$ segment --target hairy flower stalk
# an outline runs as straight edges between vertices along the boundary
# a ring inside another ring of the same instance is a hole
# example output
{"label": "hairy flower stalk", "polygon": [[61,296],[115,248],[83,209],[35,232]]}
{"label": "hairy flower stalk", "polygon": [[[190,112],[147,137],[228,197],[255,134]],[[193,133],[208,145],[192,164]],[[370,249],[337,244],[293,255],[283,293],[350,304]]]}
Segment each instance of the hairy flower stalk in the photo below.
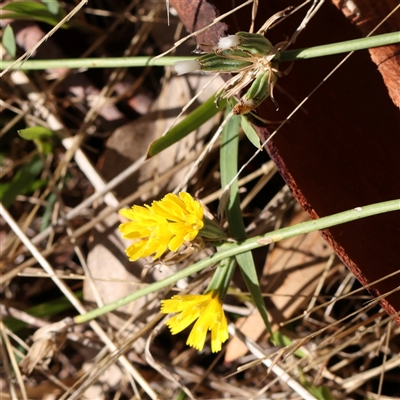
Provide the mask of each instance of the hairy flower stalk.
{"label": "hairy flower stalk", "polygon": [[188,242],[192,242],[198,235],[204,237],[212,239],[221,239],[225,235],[220,227],[204,217],[204,209],[201,203],[195,200],[189,193],[182,192],[178,195],[172,194],[167,194],[162,200],[153,202],[151,206],[147,205],[141,206],[134,205],[131,209],[121,209],[120,214],[127,218],[129,222],[122,223],[119,228],[123,238],[133,240],[133,243],[126,249],[126,253],[130,261],[135,261],[148,256],[153,255],[153,261],[159,258],[168,250],[176,253],[182,245]]}

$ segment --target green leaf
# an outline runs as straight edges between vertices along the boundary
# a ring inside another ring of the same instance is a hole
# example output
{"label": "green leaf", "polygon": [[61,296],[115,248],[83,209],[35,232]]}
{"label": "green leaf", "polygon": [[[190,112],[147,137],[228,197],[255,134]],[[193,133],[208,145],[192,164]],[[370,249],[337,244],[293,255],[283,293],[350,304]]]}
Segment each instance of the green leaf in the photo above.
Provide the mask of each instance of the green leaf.
{"label": "green leaf", "polygon": [[[25,310],[24,311],[28,314],[40,318],[50,317],[61,313],[74,307],[67,298],[63,296],[31,307]],[[4,323],[11,331],[15,333],[28,325],[24,321],[19,320],[12,317],[8,317],[4,319]],[[83,291],[76,291],[75,296],[81,301],[83,297]]]}
{"label": "green leaf", "polygon": [[210,119],[220,111],[223,110],[226,105],[226,100],[221,100],[218,108],[215,104],[215,96],[213,96],[193,111],[183,120],[168,131],[164,136],[150,144],[147,154],[147,159],[159,153],[180,140],[198,128],[208,120]]}
{"label": "green leaf", "polygon": [[[292,339],[278,331],[274,331],[276,332],[273,332],[273,343],[274,343],[279,346],[284,347],[292,345],[293,341]],[[307,354],[300,348],[295,351],[294,354],[299,357],[303,358],[307,357]]]}
{"label": "green leaf", "polygon": [[16,43],[14,33],[12,27],[9,25],[7,25],[3,32],[2,41],[2,43],[5,49],[10,56],[14,58],[16,55]]}
{"label": "green leaf", "polygon": [[261,145],[259,137],[256,132],[252,126],[249,122],[247,117],[243,114],[241,117],[241,126],[244,132],[251,143],[258,149],[260,149]]}
{"label": "green leaf", "polygon": [[16,172],[11,182],[0,185],[0,197],[3,204],[6,208],[12,204],[18,195],[27,193],[31,191],[34,186],[38,187],[39,185],[42,186],[44,181],[38,181],[37,177],[42,171],[44,166],[42,161],[38,157],[34,157],[31,161],[26,164]]}
{"label": "green leaf", "polygon": [[313,384],[309,382],[301,369],[299,369],[300,382],[304,387],[306,389],[316,398],[319,400],[334,400],[334,399],[330,391],[327,387],[323,386],[318,386]]}
{"label": "green leaf", "polygon": [[[17,1],[6,4],[4,7],[0,8],[0,19],[11,19],[32,20],[44,22],[54,26],[66,15],[63,9],[59,9],[59,13],[56,15],[49,11],[45,4],[40,3],[32,1]],[[65,24],[62,26],[65,28]]]}
{"label": "green leaf", "polygon": [[54,148],[54,147],[53,143],[47,141],[41,140],[37,140],[39,141],[36,141],[38,149],[39,152],[45,156],[52,153]]}
{"label": "green leaf", "polygon": [[33,126],[35,127],[31,127],[19,130],[18,131],[19,136],[26,140],[39,140],[44,137],[49,137],[53,136],[53,131],[49,129],[42,126]]}
{"label": "green leaf", "polygon": [[54,135],[53,131],[42,126],[35,126],[19,130],[18,131],[19,136],[26,140],[33,140],[39,152],[45,156],[51,153],[54,147],[52,142],[47,139],[47,138],[55,136]]}
{"label": "green leaf", "polygon": [[[233,116],[223,129],[220,155],[221,171],[221,183],[223,190],[229,184],[236,174],[238,170],[239,125],[240,121],[239,117]],[[262,317],[266,327],[272,338],[272,331],[268,317],[267,311],[260,287],[253,258],[251,251],[236,255],[236,259],[243,275],[246,284],[251,294],[253,300]],[[226,206],[226,210],[230,232],[233,238],[240,241],[246,239],[246,234],[240,206],[238,186],[237,180],[230,186],[229,198]],[[228,106],[225,116],[229,114],[230,110]]]}
{"label": "green leaf", "polygon": [[57,197],[55,193],[51,193],[48,197],[47,202],[41,221],[40,230],[42,231],[46,229],[49,225],[51,221],[51,217],[53,212],[54,206],[55,202],[56,204]]}
{"label": "green leaf", "polygon": [[51,14],[56,15],[60,12],[60,5],[58,1],[56,0],[42,0],[41,2],[45,5],[47,9]]}

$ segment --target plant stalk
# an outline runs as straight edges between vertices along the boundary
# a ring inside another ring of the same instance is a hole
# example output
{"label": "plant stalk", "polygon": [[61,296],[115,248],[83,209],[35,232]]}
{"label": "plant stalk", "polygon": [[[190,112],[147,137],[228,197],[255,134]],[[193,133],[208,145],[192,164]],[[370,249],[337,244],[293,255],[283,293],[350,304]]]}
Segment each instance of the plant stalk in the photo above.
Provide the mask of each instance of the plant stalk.
{"label": "plant stalk", "polygon": [[357,208],[329,216],[291,226],[248,239],[240,243],[227,244],[217,252],[211,256],[200,261],[160,281],[155,282],[134,292],[129,295],[114,302],[97,309],[90,311],[85,314],[79,315],[74,318],[74,323],[84,323],[114,310],[128,303],[168,286],[201,270],[217,263],[226,258],[235,256],[274,242],[315,231],[329,228],[344,223],[346,223],[367,217],[393,211],[400,211],[400,199],[393,200]]}
{"label": "plant stalk", "polygon": [[[30,60],[26,61],[22,64],[16,64],[10,69],[36,70],[40,70],[56,68],[65,68],[74,69],[81,68],[85,69],[94,68],[111,68],[134,67],[159,66],[170,66],[179,61],[193,60],[193,57],[166,57],[155,59],[151,57],[125,57],[103,58],[41,60]],[[282,51],[280,61],[293,61],[331,55],[393,44],[400,43],[400,32],[395,32],[336,43],[318,46],[302,49]],[[8,61],[0,60],[0,69],[4,69],[10,67],[15,61]]]}

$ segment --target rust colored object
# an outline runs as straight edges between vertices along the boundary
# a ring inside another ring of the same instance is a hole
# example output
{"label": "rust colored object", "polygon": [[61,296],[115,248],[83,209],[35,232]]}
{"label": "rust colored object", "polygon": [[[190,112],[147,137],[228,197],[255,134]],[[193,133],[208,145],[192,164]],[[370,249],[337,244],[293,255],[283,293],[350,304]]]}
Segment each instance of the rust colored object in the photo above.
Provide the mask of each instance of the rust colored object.
{"label": "rust colored object", "polygon": [[[356,27],[364,36],[368,35],[375,27],[379,22],[384,20],[399,4],[397,0],[390,0],[375,2],[376,1],[356,0],[359,15],[355,15],[346,7],[346,3],[342,0],[331,0]],[[369,50],[372,60],[377,66],[380,73],[381,73],[390,96],[395,104],[400,108],[400,44],[371,49]],[[382,24],[381,27],[374,31],[374,35],[391,32],[399,31],[400,27],[400,10],[398,9],[395,13]]]}
{"label": "rust colored object", "polygon": [[[353,208],[378,202],[400,198],[400,113],[396,106],[400,106],[400,67],[399,46],[389,46],[369,51],[359,51],[352,55],[337,72],[325,82],[279,132],[269,144],[268,150],[285,180],[302,206],[313,219]],[[322,232],[324,237],[347,266],[364,286],[400,270],[400,213],[394,212],[344,224]],[[355,0],[361,15],[353,15],[346,7],[347,1],[334,0],[338,8],[326,2],[301,35],[293,48],[301,48],[353,39],[364,36],[386,16],[397,5],[395,0],[383,0],[379,2]],[[278,114],[268,100],[257,111],[262,118],[278,120],[284,119],[345,56],[339,55],[296,62],[289,75],[280,79],[278,83],[282,89],[275,90],[275,97],[281,107]],[[203,26],[198,22],[208,23],[218,15],[230,10],[231,2],[215,0],[209,9],[205,1],[195,2],[171,1],[176,9],[184,8],[186,28],[191,32],[194,19],[190,20],[189,15],[196,15],[198,28]],[[268,17],[290,5],[297,5],[299,1],[268,0],[260,3],[256,28],[260,26]],[[293,15],[267,34],[272,43],[280,42],[293,32],[304,15]],[[223,21],[229,26],[225,33],[232,34],[240,30],[249,30],[251,11],[250,5]],[[369,289],[374,296],[383,295],[400,286],[400,274],[372,285]],[[390,315],[400,311],[400,292],[395,292],[380,302]],[[375,33],[400,31],[400,19],[398,12]],[[258,134],[265,140],[270,134],[265,126],[258,126]],[[199,3],[205,8],[206,16],[197,11]],[[216,43],[221,31],[215,28],[218,33],[210,42]],[[394,318],[400,326],[400,316]],[[192,3],[197,5],[196,9],[192,8]]]}
{"label": "rust colored object", "polygon": [[[180,0],[170,0],[171,6],[175,8],[179,15],[179,17],[187,29],[190,33],[194,32],[212,23],[214,19],[220,15],[217,8],[212,4],[203,0],[188,0],[184,1]],[[215,46],[218,42],[220,36],[225,36],[228,26],[223,22],[219,22],[205,31],[197,35],[196,40],[197,44],[209,44]]]}

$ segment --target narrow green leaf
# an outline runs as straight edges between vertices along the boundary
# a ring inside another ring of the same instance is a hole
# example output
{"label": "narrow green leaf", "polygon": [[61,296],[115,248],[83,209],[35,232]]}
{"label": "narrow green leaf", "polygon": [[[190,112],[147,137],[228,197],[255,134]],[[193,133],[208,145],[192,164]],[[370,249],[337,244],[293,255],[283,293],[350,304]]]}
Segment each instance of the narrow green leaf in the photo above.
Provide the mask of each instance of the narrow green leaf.
{"label": "narrow green leaf", "polygon": [[37,182],[37,177],[43,169],[43,163],[37,156],[17,171],[11,182],[4,184],[0,185],[0,198],[5,208],[11,205],[15,199],[17,195],[27,193],[32,190],[33,185]]}
{"label": "narrow green leaf", "polygon": [[299,369],[300,382],[304,388],[308,390],[313,396],[319,400],[332,400],[334,399],[328,387],[323,386],[319,386],[315,385],[307,380],[307,378],[301,369],[299,367],[298,371]]}
{"label": "narrow green leaf", "polygon": [[176,400],[185,400],[187,398],[187,394],[182,390],[180,390],[177,397],[176,396]]}
{"label": "narrow green leaf", "polygon": [[[222,137],[220,157],[221,171],[221,184],[223,189],[229,184],[236,174],[238,170],[238,156],[239,134],[239,128],[240,118],[234,115],[226,125],[222,132]],[[260,287],[253,258],[251,251],[236,255],[236,259],[241,269],[245,282],[265,324],[272,338],[272,332],[267,311]],[[237,180],[231,185],[229,197],[226,207],[227,218],[228,218],[230,232],[233,238],[237,240],[246,240],[246,235],[245,228],[241,212]],[[226,113],[226,117],[230,110],[228,107]]]}
{"label": "narrow green leaf", "polygon": [[39,152],[45,156],[46,156],[52,153],[54,149],[54,144],[51,142],[40,139],[34,142],[36,143]]}
{"label": "narrow green leaf", "polygon": [[15,1],[7,4],[2,7],[1,6],[1,10],[6,11],[12,11],[21,14],[35,13],[36,12],[38,13],[46,10],[46,6],[43,4],[33,1]]}
{"label": "narrow green leaf", "polygon": [[215,96],[213,96],[188,115],[183,120],[168,131],[164,136],[150,144],[147,154],[147,159],[159,153],[180,140],[198,128],[208,120],[210,119],[220,111],[223,110],[226,105],[226,100],[221,100],[218,108],[215,104]]}
{"label": "narrow green leaf", "polygon": [[41,126],[33,126],[35,127],[31,127],[19,130],[18,131],[19,136],[26,140],[38,140],[44,137],[49,137],[53,136],[53,131]]}
{"label": "narrow green leaf", "polygon": [[16,43],[14,33],[12,27],[9,25],[7,25],[3,32],[2,41],[2,43],[5,49],[10,56],[14,58],[16,55]]}
{"label": "narrow green leaf", "polygon": [[60,11],[60,5],[58,1],[56,0],[42,0],[42,2],[46,7],[49,12],[54,15],[57,15]]}
{"label": "narrow green leaf", "polygon": [[249,122],[247,117],[243,114],[241,117],[241,126],[244,132],[251,143],[258,149],[262,146],[261,145],[259,137],[254,129]]}
{"label": "narrow green leaf", "polygon": [[[0,19],[13,19],[32,20],[44,22],[54,26],[66,15],[62,8],[59,9],[59,13],[56,15],[49,11],[45,4],[40,3],[32,1],[18,1],[14,2],[11,2],[0,8]],[[66,27],[64,23],[63,28]]]}
{"label": "narrow green leaf", "polygon": [[41,220],[40,229],[42,231],[46,229],[49,225],[51,221],[51,217],[53,212],[54,206],[55,202],[56,204],[57,197],[55,193],[51,193],[48,197],[46,206]]}
{"label": "narrow green leaf", "polygon": [[[50,317],[61,313],[73,307],[69,300],[64,296],[31,307],[25,310],[24,311],[28,314],[35,317],[42,318]],[[4,323],[11,331],[15,333],[28,325],[24,322],[20,320],[11,317],[4,318]],[[76,291],[75,296],[81,301],[83,297],[83,291]]]}
{"label": "narrow green leaf", "polygon": [[[275,331],[274,333],[273,331],[273,343],[278,346],[284,347],[292,345],[293,341],[293,340],[279,331]],[[300,348],[293,353],[297,356],[302,358],[306,358],[307,354]]]}

